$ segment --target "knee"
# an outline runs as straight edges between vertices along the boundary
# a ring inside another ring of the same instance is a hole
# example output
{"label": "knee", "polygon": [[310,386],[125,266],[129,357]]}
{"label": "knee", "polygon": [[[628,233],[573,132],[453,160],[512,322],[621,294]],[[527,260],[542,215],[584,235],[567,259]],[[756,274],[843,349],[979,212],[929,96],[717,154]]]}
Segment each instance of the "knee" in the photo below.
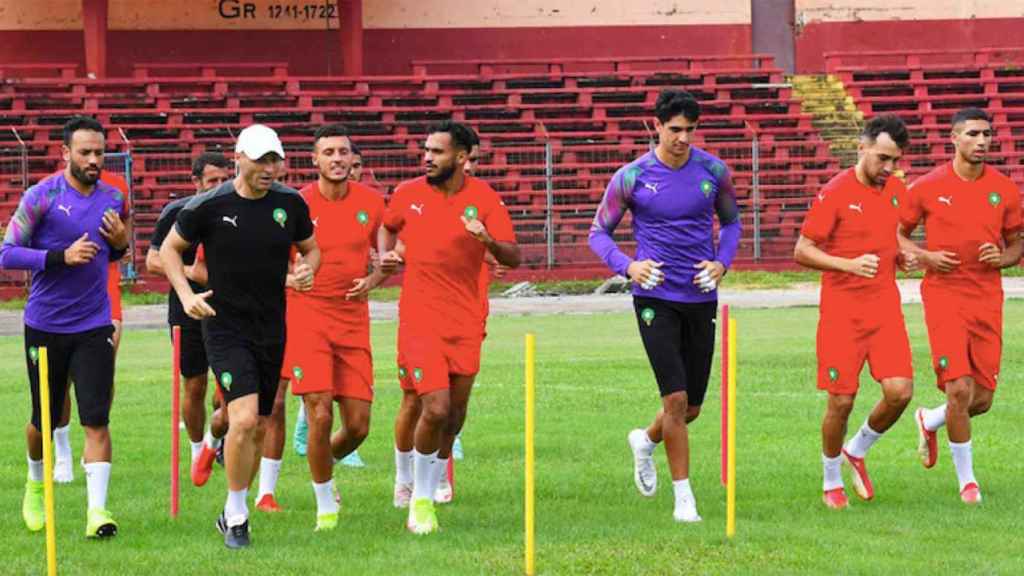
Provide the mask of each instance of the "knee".
{"label": "knee", "polygon": [[[685,421],[689,412],[688,398],[686,392],[676,392],[664,397],[663,402],[664,413],[666,417],[681,421]],[[699,407],[696,408],[699,412]]]}
{"label": "knee", "polygon": [[205,398],[207,383],[205,377],[199,377],[186,380],[186,400],[202,405]]}
{"label": "knee", "polygon": [[332,421],[333,417],[330,405],[325,406],[318,404],[313,404],[307,403],[306,408],[307,420],[310,428],[325,429],[329,431],[333,423]]}
{"label": "knee", "polygon": [[701,406],[689,405],[686,410],[686,419],[687,423],[692,422],[698,418],[701,412]]}
{"label": "knee", "polygon": [[831,415],[845,419],[847,419],[853,408],[855,399],[855,396],[851,395],[829,395],[828,411]]}
{"label": "knee", "polygon": [[86,438],[91,442],[104,442],[109,441],[110,437],[108,426],[83,426]]}
{"label": "knee", "polygon": [[971,409],[970,411],[972,416],[983,414],[989,411],[993,402],[993,393],[986,391],[983,393],[976,393],[972,401]]}
{"label": "knee", "polygon": [[946,384],[946,391],[948,406],[957,411],[966,411],[971,403],[971,392],[969,383],[966,379],[962,378],[951,381]]}
{"label": "knee", "polygon": [[434,401],[424,404],[421,415],[421,419],[425,420],[429,423],[435,425],[446,425],[450,414],[450,404],[448,399],[435,399]]}
{"label": "knee", "polygon": [[345,423],[346,433],[348,437],[360,442],[361,442],[368,436],[369,430],[369,419],[365,417],[358,417],[349,419]]}
{"label": "knee", "polygon": [[253,436],[262,431],[260,424],[260,417],[254,413],[245,413],[241,414],[232,414],[230,420],[230,432],[237,434],[241,434],[247,436]]}
{"label": "knee", "polygon": [[913,389],[912,384],[908,381],[900,381],[900,382],[886,389],[885,396],[886,402],[891,405],[903,408],[909,404],[913,395]]}

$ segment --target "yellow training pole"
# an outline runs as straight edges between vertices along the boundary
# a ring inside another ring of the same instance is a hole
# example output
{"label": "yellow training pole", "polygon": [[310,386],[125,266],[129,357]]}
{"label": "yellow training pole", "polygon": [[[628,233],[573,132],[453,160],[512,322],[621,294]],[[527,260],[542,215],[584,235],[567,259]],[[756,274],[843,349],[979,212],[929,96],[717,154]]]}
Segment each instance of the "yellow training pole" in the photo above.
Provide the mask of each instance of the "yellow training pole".
{"label": "yellow training pole", "polygon": [[736,367],[737,363],[736,324],[735,318],[729,318],[728,325],[729,370],[727,387],[728,405],[728,420],[727,441],[728,445],[727,462],[728,471],[727,486],[727,517],[726,534],[728,538],[732,538],[735,534],[736,461]]}
{"label": "yellow training pole", "polygon": [[44,492],[46,535],[46,546],[48,575],[53,576],[57,575],[54,493],[53,482],[53,467],[52,422],[50,408],[50,390],[48,376],[48,352],[46,347],[38,347],[38,367],[43,449],[44,473]]}
{"label": "yellow training pole", "polygon": [[535,424],[534,415],[535,381],[535,335],[529,332],[525,337],[525,575],[530,576],[535,575],[535,542],[534,491],[534,436]]}

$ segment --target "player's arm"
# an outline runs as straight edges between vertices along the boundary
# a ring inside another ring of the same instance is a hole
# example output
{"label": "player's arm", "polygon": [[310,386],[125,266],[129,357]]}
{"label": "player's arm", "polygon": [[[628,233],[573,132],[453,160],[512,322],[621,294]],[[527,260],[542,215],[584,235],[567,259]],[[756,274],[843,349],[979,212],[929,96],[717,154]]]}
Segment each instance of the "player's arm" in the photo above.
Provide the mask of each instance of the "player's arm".
{"label": "player's arm", "polygon": [[291,278],[291,286],[298,291],[307,291],[312,289],[314,277],[321,264],[321,252],[316,241],[315,236],[311,234],[307,239],[295,243],[297,254],[290,274]]}
{"label": "player's arm", "polygon": [[822,250],[813,240],[801,235],[798,239],[794,251],[794,258],[796,262],[804,266],[818,270],[827,271],[836,271],[848,273],[867,278],[873,278],[878,271],[879,257],[873,254],[864,254],[856,258],[851,259],[831,255]]}
{"label": "player's arm", "polygon": [[116,210],[110,209],[105,211],[103,215],[99,232],[101,236],[105,239],[110,247],[109,261],[117,261],[124,257],[129,247],[129,240],[131,236],[131,219],[127,211],[123,211],[124,219]]}
{"label": "player's arm", "polygon": [[511,268],[515,268],[519,266],[521,259],[521,252],[517,243],[497,240],[487,229],[485,223],[476,218],[469,219],[465,216],[461,216],[462,221],[468,233],[481,242],[498,263]]}
{"label": "player's arm", "polygon": [[718,179],[718,191],[715,202],[715,211],[720,225],[719,231],[717,255],[714,261],[703,260],[694,266],[702,271],[695,276],[694,281],[705,293],[715,289],[729,268],[737,253],[742,230],[735,189],[729,172],[726,168]]}
{"label": "player's arm", "polygon": [[625,215],[635,178],[627,178],[626,169],[620,169],[609,181],[590,228],[588,239],[588,243],[592,251],[616,274],[627,277],[646,288],[652,288],[664,281],[664,275],[659,268],[664,264],[651,260],[635,261],[620,250],[614,240],[614,231]]}
{"label": "player's arm", "polygon": [[37,271],[68,265],[73,266],[90,262],[99,251],[99,245],[89,239],[89,234],[85,233],[64,250],[55,249],[47,250],[32,247],[33,235],[48,208],[45,197],[39,188],[33,187],[24,194],[12,218],[7,227],[3,242],[0,246],[0,268]]}
{"label": "player's arm", "polygon": [[993,243],[984,243],[979,248],[979,261],[988,265],[993,268],[1000,269],[1016,265],[1020,261],[1022,254],[1022,242],[1020,232],[1018,231],[1004,238],[1005,247],[1001,247]]}
{"label": "player's arm", "polygon": [[208,270],[206,264],[203,245],[200,244],[197,249],[195,257],[192,265],[186,265],[184,269],[186,277],[194,283],[204,286],[208,285]]}
{"label": "player's arm", "polygon": [[164,273],[180,300],[186,313],[192,318],[199,319],[216,315],[216,311],[205,301],[214,293],[208,290],[199,294],[194,293],[186,278],[182,253],[190,248],[191,243],[184,239],[175,227],[168,234],[159,251],[159,256],[162,261]]}
{"label": "player's arm", "polygon": [[148,273],[156,274],[161,276],[165,275],[159,255],[159,248],[155,247],[151,244],[147,252],[145,262]]}

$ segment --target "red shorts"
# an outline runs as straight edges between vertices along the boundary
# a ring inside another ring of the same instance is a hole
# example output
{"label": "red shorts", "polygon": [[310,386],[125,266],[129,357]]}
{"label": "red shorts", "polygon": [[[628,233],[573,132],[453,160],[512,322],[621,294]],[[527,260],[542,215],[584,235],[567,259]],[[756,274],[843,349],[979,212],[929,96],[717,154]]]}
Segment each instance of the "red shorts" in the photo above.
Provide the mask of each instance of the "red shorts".
{"label": "red shorts", "polygon": [[872,377],[878,382],[890,378],[913,378],[911,350],[902,312],[897,300],[895,305],[888,305],[879,311],[878,306],[861,308],[859,312],[852,310],[822,312],[819,321],[817,336],[818,388],[834,394],[854,395],[858,392],[860,373],[866,360],[869,364]]}
{"label": "red shorts", "polygon": [[399,379],[402,390],[414,391],[420,395],[448,388],[450,375],[474,375],[479,372],[482,335],[478,334],[471,336],[441,336],[427,329],[419,329],[406,325],[400,325],[398,332],[398,357]]}
{"label": "red shorts", "polygon": [[330,392],[336,398],[343,397],[373,402],[373,369],[371,352],[369,346],[353,346],[353,338],[345,333],[347,327],[338,326],[335,322],[321,321],[294,322],[296,315],[289,311],[287,337],[281,375],[281,380],[290,380],[293,394],[298,395],[321,392]]}
{"label": "red shorts", "polygon": [[119,262],[113,262],[109,264],[108,275],[107,289],[111,307],[111,318],[113,321],[122,322],[123,318],[120,281],[121,281],[121,275],[119,266]]}
{"label": "red shorts", "polygon": [[989,300],[982,298],[968,301],[964,298],[932,290],[921,290],[934,370],[936,374],[938,387],[944,391],[945,383],[969,375],[980,385],[990,390],[995,390],[1000,369],[1002,342],[1002,298],[995,299],[994,305],[981,305]]}

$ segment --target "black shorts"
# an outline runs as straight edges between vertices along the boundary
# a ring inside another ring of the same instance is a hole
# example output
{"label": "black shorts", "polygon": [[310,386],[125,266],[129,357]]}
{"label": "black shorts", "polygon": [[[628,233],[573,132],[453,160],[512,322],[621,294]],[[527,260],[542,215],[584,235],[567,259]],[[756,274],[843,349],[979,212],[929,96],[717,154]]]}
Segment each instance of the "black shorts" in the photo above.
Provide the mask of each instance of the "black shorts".
{"label": "black shorts", "polygon": [[691,303],[682,303],[653,298],[634,296],[634,305],[641,337],[660,390],[662,397],[678,392],[687,392],[688,405],[699,406],[703,403],[708,384],[715,344],[715,322],[717,314],[717,302]]}
{"label": "black shorts", "polygon": [[32,403],[31,423],[41,431],[41,420],[39,386],[38,347],[47,347],[51,422],[55,426],[63,409],[69,380],[74,382],[80,423],[84,426],[101,427],[108,425],[113,390],[115,354],[113,340],[114,327],[110,325],[82,332],[66,334],[47,332],[34,329],[25,325],[25,355],[28,371]]}
{"label": "black shorts", "polygon": [[220,330],[211,330],[208,323],[203,322],[203,331],[206,353],[226,403],[251,394],[258,394],[258,415],[267,416],[271,414],[278,387],[284,353],[284,342],[259,343],[236,332]]}
{"label": "black shorts", "polygon": [[[209,365],[203,339],[203,335],[201,323],[196,321],[189,321],[180,325],[181,339],[181,347],[179,357],[181,375],[185,378],[191,378],[205,375],[209,369]],[[173,344],[173,326],[170,331]]]}

